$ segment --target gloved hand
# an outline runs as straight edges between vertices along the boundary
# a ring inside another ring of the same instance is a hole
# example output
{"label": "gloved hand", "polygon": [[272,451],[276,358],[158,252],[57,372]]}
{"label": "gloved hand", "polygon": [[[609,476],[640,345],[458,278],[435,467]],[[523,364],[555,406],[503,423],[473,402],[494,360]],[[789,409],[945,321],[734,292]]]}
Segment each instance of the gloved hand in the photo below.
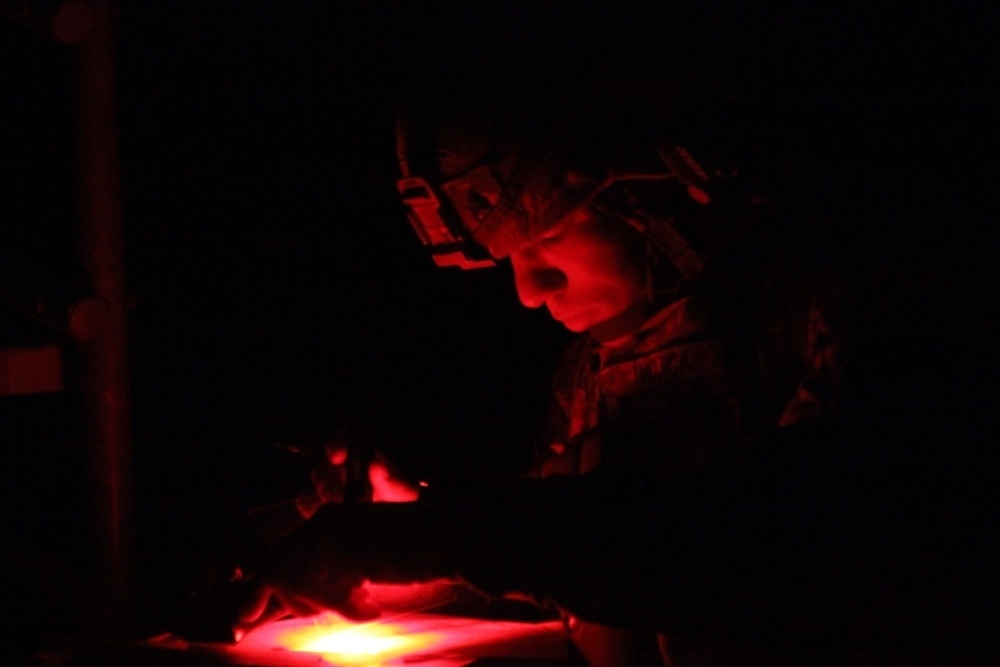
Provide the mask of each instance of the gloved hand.
{"label": "gloved hand", "polygon": [[395,466],[380,454],[376,452],[375,460],[368,467],[368,475],[372,490],[372,501],[377,502],[411,502],[417,500],[420,495],[420,488],[403,479],[399,474]]}

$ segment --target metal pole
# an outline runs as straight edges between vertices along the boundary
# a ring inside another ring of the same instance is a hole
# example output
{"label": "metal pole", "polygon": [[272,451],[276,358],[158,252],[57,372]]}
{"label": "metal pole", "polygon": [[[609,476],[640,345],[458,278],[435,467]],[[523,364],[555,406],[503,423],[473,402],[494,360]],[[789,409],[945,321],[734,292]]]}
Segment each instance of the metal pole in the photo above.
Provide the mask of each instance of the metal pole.
{"label": "metal pole", "polygon": [[91,465],[97,577],[112,607],[111,633],[131,634],[134,628],[133,505],[130,407],[127,350],[126,305],[114,63],[112,7],[109,0],[89,0],[93,16],[92,29],[86,40],[74,48],[75,88],[79,167],[81,260],[94,294],[108,305],[108,325],[96,339],[81,344],[82,390],[88,421],[88,443]]}

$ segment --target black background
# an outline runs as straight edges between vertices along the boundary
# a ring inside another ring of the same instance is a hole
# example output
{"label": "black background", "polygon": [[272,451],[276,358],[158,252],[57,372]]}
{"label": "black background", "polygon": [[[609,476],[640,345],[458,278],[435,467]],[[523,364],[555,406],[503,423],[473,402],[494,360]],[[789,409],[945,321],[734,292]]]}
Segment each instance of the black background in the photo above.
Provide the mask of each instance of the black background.
{"label": "black background", "polygon": [[[276,441],[317,445],[340,425],[373,432],[381,448],[413,475],[484,469],[515,471],[525,464],[556,354],[569,337],[543,314],[519,307],[507,267],[471,273],[436,269],[420,248],[395,197],[393,126],[398,91],[414,71],[423,75],[461,63],[504,63],[528,79],[550,76],[669,74],[735,91],[756,114],[762,143],[774,154],[774,202],[793,218],[828,223],[836,232],[827,253],[849,259],[864,239],[870,260],[914,230],[929,239],[935,261],[923,279],[953,298],[954,311],[933,316],[945,345],[978,345],[977,324],[960,318],[992,306],[988,276],[978,274],[996,178],[993,69],[997,46],[997,9],[907,2],[905,9],[779,7],[678,9],[654,3],[458,3],[211,2],[152,0],[121,4],[115,26],[129,314],[138,551],[142,581],[180,579],[240,541],[248,508],[292,497],[305,483],[308,464],[275,447]],[[6,290],[27,297],[71,294],[81,285],[75,252],[74,140],[70,92],[70,50],[9,21],[0,25],[0,251]],[[87,479],[69,350],[69,385],[62,395],[2,398],[5,516],[12,527],[86,569]],[[48,334],[1,304],[4,345],[39,342]]]}

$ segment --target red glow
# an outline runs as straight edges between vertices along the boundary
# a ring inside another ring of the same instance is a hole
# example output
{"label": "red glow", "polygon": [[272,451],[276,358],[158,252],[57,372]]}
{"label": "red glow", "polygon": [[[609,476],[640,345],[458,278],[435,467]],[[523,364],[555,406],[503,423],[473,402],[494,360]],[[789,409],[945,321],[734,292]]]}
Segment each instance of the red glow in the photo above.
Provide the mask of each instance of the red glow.
{"label": "red glow", "polygon": [[373,623],[356,625],[329,617],[314,625],[292,628],[278,635],[276,641],[278,645],[289,650],[322,654],[324,659],[336,665],[387,665],[396,664],[396,659],[412,654],[426,651],[441,643],[443,637],[440,633],[412,631],[403,623]]}
{"label": "red glow", "polygon": [[230,655],[254,659],[253,664],[334,667],[416,665],[423,667],[459,667],[484,657],[529,658],[552,660],[567,659],[567,652],[561,622],[529,623],[482,620],[426,614],[410,614],[370,623],[355,624],[331,614],[308,618],[288,619],[267,624],[253,630],[238,644],[228,649]]}
{"label": "red glow", "polygon": [[688,185],[688,194],[693,200],[700,204],[706,205],[711,202],[711,196],[704,190],[694,185]]}

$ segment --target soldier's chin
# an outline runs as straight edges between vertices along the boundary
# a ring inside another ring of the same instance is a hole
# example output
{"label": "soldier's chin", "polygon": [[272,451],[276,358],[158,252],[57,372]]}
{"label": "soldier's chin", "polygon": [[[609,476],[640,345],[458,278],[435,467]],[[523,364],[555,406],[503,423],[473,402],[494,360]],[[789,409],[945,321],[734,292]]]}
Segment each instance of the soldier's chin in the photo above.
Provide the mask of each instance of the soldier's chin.
{"label": "soldier's chin", "polygon": [[582,333],[588,331],[591,327],[584,325],[576,324],[569,322],[562,322],[563,326],[568,330],[574,333]]}

